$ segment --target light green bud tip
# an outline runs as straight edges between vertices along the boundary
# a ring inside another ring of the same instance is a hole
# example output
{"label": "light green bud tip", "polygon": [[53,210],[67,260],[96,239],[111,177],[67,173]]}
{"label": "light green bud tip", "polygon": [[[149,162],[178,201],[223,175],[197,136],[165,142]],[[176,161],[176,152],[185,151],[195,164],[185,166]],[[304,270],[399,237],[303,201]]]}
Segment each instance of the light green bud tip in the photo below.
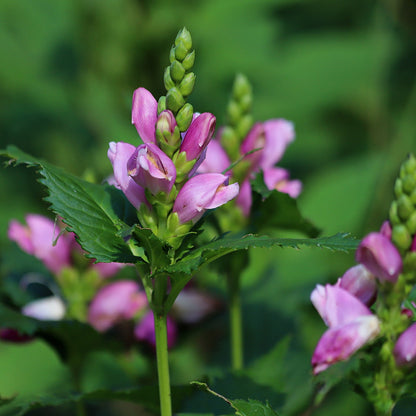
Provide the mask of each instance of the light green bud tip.
{"label": "light green bud tip", "polygon": [[192,121],[193,115],[193,108],[191,104],[187,103],[178,111],[178,113],[175,118],[179,129],[182,132],[186,131],[190,125]]}
{"label": "light green bud tip", "polygon": [[185,100],[180,91],[175,87],[170,89],[167,93],[166,98],[166,107],[174,113],[177,113],[180,108],[185,104]]}
{"label": "light green bud tip", "polygon": [[401,224],[400,224],[393,226],[392,233],[392,240],[395,245],[400,249],[404,251],[408,249],[411,245],[412,244],[412,240],[410,234],[405,225]]}
{"label": "light green bud tip", "polygon": [[233,89],[233,96],[239,100],[242,100],[244,97],[253,95],[252,94],[252,89],[247,77],[242,74],[237,74],[237,75],[234,82]]}
{"label": "light green bud tip", "polygon": [[184,26],[178,33],[175,40],[175,46],[177,46],[182,42],[184,46],[187,50],[190,50],[192,47],[192,38],[190,33]]}

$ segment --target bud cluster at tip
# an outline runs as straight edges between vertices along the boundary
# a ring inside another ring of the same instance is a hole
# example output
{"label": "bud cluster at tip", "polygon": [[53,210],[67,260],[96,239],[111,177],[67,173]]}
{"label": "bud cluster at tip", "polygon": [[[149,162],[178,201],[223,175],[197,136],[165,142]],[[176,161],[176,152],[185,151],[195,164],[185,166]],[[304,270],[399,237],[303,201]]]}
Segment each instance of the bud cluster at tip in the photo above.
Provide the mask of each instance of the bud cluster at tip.
{"label": "bud cluster at tip", "polygon": [[252,104],[253,99],[252,92],[252,88],[247,78],[241,74],[237,74],[233,84],[232,93],[226,111],[226,125],[222,132],[221,143],[231,160],[236,160],[239,156],[239,146],[250,130],[253,124],[253,118],[251,114]]}
{"label": "bud cluster at tip", "polygon": [[413,155],[409,155],[407,159],[401,165],[399,177],[396,179],[394,187],[395,199],[390,206],[389,217],[392,230],[392,241],[398,248],[403,255],[411,248],[416,232],[416,159]]}
{"label": "bud cluster at tip", "polygon": [[158,105],[158,114],[165,110],[169,110],[174,114],[178,128],[180,132],[185,132],[191,124],[193,115],[193,109],[192,105],[186,102],[186,98],[191,94],[195,83],[195,75],[192,71],[195,59],[195,52],[192,48],[192,40],[190,32],[185,28],[180,30],[170,51],[170,65],[165,69],[164,76],[164,84],[167,91],[166,96],[162,96],[159,100]]}

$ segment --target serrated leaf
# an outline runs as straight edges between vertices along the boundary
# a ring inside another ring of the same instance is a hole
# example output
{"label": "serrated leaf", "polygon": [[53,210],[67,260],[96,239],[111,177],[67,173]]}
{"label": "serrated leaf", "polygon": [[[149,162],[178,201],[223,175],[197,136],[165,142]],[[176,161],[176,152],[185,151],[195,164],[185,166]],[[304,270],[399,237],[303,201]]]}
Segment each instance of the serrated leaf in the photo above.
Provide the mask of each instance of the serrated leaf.
{"label": "serrated leaf", "polygon": [[168,273],[180,273],[191,274],[201,266],[234,251],[246,249],[250,247],[264,248],[276,246],[293,248],[298,249],[300,246],[326,248],[335,251],[342,251],[346,252],[357,248],[359,241],[346,233],[339,233],[330,237],[310,238],[301,239],[297,238],[275,238],[250,234],[244,236],[236,235],[227,235],[221,238],[214,240],[209,243],[194,250],[180,260],[176,263],[165,268],[164,271]]}
{"label": "serrated leaf", "polygon": [[110,186],[92,184],[66,172],[59,168],[39,159],[33,157],[23,152],[14,146],[8,146],[6,150],[0,151],[0,155],[11,159],[10,163],[21,164],[38,168],[41,176],[40,182],[47,188],[49,195],[44,199],[51,204],[51,209],[54,213],[63,218],[68,230],[75,232],[82,248],[89,253],[89,257],[94,258],[99,262],[114,262],[133,263],[141,260],[132,254],[128,246],[121,236],[122,230],[128,227],[127,223],[131,217],[131,208],[125,198],[120,191]]}
{"label": "serrated leaf", "polygon": [[244,400],[238,399],[231,400],[216,392],[209,388],[207,384],[202,382],[192,382],[191,384],[206,392],[207,392],[225,401],[235,410],[235,414],[239,416],[277,416],[277,414],[268,404],[264,405],[264,404],[256,400],[248,399],[248,401]]}

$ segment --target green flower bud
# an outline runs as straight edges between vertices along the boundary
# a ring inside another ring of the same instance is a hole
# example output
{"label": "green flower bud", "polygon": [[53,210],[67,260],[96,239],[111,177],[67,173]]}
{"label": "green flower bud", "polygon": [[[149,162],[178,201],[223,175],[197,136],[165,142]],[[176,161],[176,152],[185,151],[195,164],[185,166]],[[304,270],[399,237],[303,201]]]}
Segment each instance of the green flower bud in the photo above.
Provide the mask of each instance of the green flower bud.
{"label": "green flower bud", "polygon": [[237,126],[236,127],[236,132],[239,137],[243,138],[247,135],[251,128],[253,124],[253,118],[251,114],[247,114],[241,118]]}
{"label": "green flower bud", "polygon": [[416,211],[414,211],[406,222],[406,226],[411,235],[412,235],[416,234]]}
{"label": "green flower bud", "polygon": [[190,33],[184,26],[178,33],[175,40],[175,46],[176,46],[181,42],[183,43],[184,47],[188,50],[190,50],[192,47],[192,38]]}
{"label": "green flower bud", "polygon": [[182,62],[182,64],[185,70],[188,71],[193,67],[195,60],[195,52],[194,50],[186,56]]}
{"label": "green flower bud", "polygon": [[172,88],[175,87],[175,84],[171,77],[170,72],[170,67],[166,67],[164,74],[164,84],[167,91]]}
{"label": "green flower bud", "polygon": [[397,203],[397,210],[399,217],[403,220],[407,220],[410,216],[414,210],[414,207],[410,199],[407,195],[403,194],[398,198]]}
{"label": "green flower bud", "polygon": [[398,198],[402,195],[403,191],[402,180],[399,178],[397,178],[394,185],[394,191],[396,198]]}
{"label": "green flower bud", "polygon": [[176,114],[179,109],[185,104],[185,102],[184,98],[180,92],[176,87],[170,89],[167,93],[166,98],[166,103],[167,109],[169,109],[174,113]]}
{"label": "green flower bud", "polygon": [[406,254],[403,260],[403,270],[406,271],[414,272],[415,269],[416,271],[416,252],[414,251],[413,251],[406,253]]}
{"label": "green flower bud", "polygon": [[158,104],[158,108],[157,110],[159,115],[162,111],[163,111],[167,109],[166,104],[166,98],[165,96],[161,96],[159,99]]}
{"label": "green flower bud", "polygon": [[252,106],[252,96],[250,95],[246,95],[240,99],[240,106],[243,112],[246,113],[250,111]]}
{"label": "green flower bud", "polygon": [[402,224],[398,224],[393,227],[392,232],[392,240],[393,242],[400,250],[404,251],[408,249],[411,245],[412,244],[412,240],[409,232],[406,227]]}
{"label": "green flower bud", "polygon": [[416,189],[416,180],[413,175],[409,174],[403,178],[402,183],[403,190],[408,194],[411,194],[414,189]]}
{"label": "green flower bud", "polygon": [[230,124],[235,125],[237,124],[241,116],[241,110],[237,102],[233,100],[231,100],[228,104],[227,109],[227,113]]}
{"label": "green flower bud", "polygon": [[189,96],[194,88],[196,76],[192,71],[184,76],[178,87],[183,96]]}
{"label": "green flower bud", "polygon": [[181,132],[185,132],[189,127],[192,121],[193,115],[193,108],[191,104],[187,103],[178,111],[178,112],[175,118],[179,129]]}
{"label": "green flower bud", "polygon": [[400,219],[398,215],[397,208],[397,202],[395,201],[393,201],[390,207],[389,214],[389,218],[392,225],[393,226],[400,223]]}
{"label": "green flower bud", "polygon": [[225,126],[222,131],[221,136],[221,143],[227,154],[232,161],[238,160],[239,156],[239,150],[240,142],[238,137],[235,131],[229,126]]}
{"label": "green flower bud", "polygon": [[233,94],[236,99],[240,101],[241,100],[246,96],[251,96],[252,94],[252,89],[250,84],[247,78],[242,74],[237,74],[237,75],[234,82],[233,89]]}
{"label": "green flower bud", "polygon": [[179,61],[175,60],[175,61],[171,63],[170,68],[170,74],[172,79],[176,82],[180,82],[183,78],[185,74],[185,70],[181,63]]}
{"label": "green flower bud", "polygon": [[416,158],[412,155],[414,154],[410,154],[408,157],[408,158],[403,164],[404,172],[407,173],[414,173],[416,170]]}
{"label": "green flower bud", "polygon": [[170,50],[169,59],[170,63],[173,63],[176,59],[175,50],[173,46]]}
{"label": "green flower bud", "polygon": [[178,41],[178,42],[174,48],[175,52],[175,58],[181,61],[187,56],[188,52],[188,50],[185,45],[182,39]]}
{"label": "green flower bud", "polygon": [[411,201],[415,206],[416,204],[416,189],[414,189],[410,195],[409,197]]}

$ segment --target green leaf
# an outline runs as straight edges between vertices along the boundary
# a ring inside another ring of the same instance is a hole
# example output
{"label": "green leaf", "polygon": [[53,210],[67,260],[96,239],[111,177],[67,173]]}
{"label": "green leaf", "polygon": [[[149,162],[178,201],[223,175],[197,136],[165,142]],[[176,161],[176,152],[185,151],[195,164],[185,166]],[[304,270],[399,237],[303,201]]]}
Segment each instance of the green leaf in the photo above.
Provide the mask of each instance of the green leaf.
{"label": "green leaf", "polygon": [[198,382],[192,382],[191,384],[197,387],[202,390],[207,392],[225,401],[235,410],[235,414],[239,416],[277,416],[277,413],[267,404],[265,405],[258,401],[249,399],[248,401],[243,400],[239,399],[232,400],[227,398],[220,394],[210,389],[206,383]]}
{"label": "green leaf", "polygon": [[297,200],[284,193],[275,190],[269,191],[264,183],[263,174],[258,174],[252,182],[252,187],[255,192],[251,217],[255,232],[259,232],[260,230],[273,228],[293,230],[299,231],[311,237],[316,237],[320,234],[320,230],[316,227],[308,220],[304,218],[300,212],[297,204]]}
{"label": "green leaf", "polygon": [[326,248],[335,251],[342,251],[346,252],[357,248],[359,241],[346,233],[339,233],[330,237],[310,238],[303,239],[295,238],[275,238],[250,234],[244,236],[238,235],[227,235],[212,241],[192,251],[175,264],[168,266],[163,270],[167,273],[180,273],[191,274],[203,264],[208,263],[232,252],[239,250],[247,249],[250,247],[264,248],[276,246],[293,248],[298,249],[300,246]]}
{"label": "green leaf", "polygon": [[6,150],[1,150],[0,155],[11,159],[9,163],[22,164],[32,167],[37,167],[41,176],[40,182],[47,187],[49,195],[45,198],[51,205],[51,211],[63,218],[64,222],[68,225],[67,229],[75,233],[80,244],[85,251],[89,253],[89,257],[94,258],[99,262],[114,262],[133,263],[141,260],[133,255],[128,245],[120,235],[128,227],[127,223],[132,220],[131,206],[120,191],[110,186],[92,184],[68,173],[48,163],[24,153],[14,146],[8,146]]}

